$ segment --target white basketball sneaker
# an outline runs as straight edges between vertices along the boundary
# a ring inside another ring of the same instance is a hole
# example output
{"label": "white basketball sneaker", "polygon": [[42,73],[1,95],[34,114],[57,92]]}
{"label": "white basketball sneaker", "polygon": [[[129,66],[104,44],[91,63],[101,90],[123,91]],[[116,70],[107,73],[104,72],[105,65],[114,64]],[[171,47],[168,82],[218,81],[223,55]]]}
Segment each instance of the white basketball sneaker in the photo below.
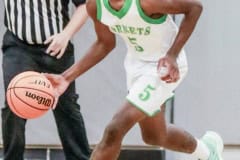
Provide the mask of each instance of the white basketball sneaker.
{"label": "white basketball sneaker", "polygon": [[208,159],[209,160],[223,160],[222,156],[223,148],[224,148],[223,141],[220,135],[215,132],[211,131],[207,131],[205,135],[202,137],[201,141],[206,144],[206,145],[209,149],[210,153],[210,155]]}

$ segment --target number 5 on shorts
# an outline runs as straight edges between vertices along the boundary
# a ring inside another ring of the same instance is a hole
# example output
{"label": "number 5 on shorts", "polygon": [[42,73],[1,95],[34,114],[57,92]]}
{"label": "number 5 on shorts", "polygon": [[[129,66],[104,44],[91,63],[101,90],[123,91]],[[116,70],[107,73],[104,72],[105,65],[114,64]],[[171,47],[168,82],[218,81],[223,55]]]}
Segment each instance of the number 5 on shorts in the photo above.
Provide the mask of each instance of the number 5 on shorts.
{"label": "number 5 on shorts", "polygon": [[144,89],[142,93],[139,94],[139,98],[143,101],[147,101],[150,97],[151,96],[150,92],[156,89],[153,87],[152,87],[149,83],[145,89]]}

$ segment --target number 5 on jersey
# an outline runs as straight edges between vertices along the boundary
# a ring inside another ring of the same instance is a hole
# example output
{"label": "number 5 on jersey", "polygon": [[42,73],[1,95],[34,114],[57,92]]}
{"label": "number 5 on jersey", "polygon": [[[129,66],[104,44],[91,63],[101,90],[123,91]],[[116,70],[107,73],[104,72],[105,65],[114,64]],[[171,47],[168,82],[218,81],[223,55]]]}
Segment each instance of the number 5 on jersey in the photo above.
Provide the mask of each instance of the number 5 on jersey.
{"label": "number 5 on jersey", "polygon": [[142,52],[145,50],[137,43],[137,39],[135,38],[128,37],[129,42],[134,45],[136,51],[138,52]]}

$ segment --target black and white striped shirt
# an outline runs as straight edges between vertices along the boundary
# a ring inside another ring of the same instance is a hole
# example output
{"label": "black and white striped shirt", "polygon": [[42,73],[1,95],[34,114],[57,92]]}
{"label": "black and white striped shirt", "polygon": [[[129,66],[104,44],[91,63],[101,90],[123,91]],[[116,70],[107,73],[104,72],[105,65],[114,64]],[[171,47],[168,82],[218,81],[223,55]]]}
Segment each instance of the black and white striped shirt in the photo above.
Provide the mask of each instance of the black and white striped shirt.
{"label": "black and white striped shirt", "polygon": [[[5,24],[8,29],[20,39],[30,44],[41,44],[50,36],[57,33],[61,32],[68,22],[69,20],[69,10],[68,6],[70,2],[67,0],[4,0],[5,10]],[[71,0],[77,6],[81,4],[85,3],[85,0]]]}

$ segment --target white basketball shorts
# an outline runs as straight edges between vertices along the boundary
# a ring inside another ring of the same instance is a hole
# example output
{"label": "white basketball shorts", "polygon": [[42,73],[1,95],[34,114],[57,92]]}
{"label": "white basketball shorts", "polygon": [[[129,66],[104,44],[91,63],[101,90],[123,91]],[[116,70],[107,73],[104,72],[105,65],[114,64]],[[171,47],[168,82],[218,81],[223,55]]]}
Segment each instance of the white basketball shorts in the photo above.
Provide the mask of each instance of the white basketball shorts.
{"label": "white basketball shorts", "polygon": [[169,99],[174,96],[173,92],[176,88],[182,81],[186,75],[188,70],[185,54],[179,59],[178,63],[180,74],[180,78],[177,82],[173,83],[166,83],[160,79],[160,77],[157,71],[157,62],[152,62],[136,61],[132,59],[125,59],[125,67],[127,74],[127,78],[128,94],[126,98],[130,103],[149,116],[153,116],[160,111],[161,105],[165,103]]}

